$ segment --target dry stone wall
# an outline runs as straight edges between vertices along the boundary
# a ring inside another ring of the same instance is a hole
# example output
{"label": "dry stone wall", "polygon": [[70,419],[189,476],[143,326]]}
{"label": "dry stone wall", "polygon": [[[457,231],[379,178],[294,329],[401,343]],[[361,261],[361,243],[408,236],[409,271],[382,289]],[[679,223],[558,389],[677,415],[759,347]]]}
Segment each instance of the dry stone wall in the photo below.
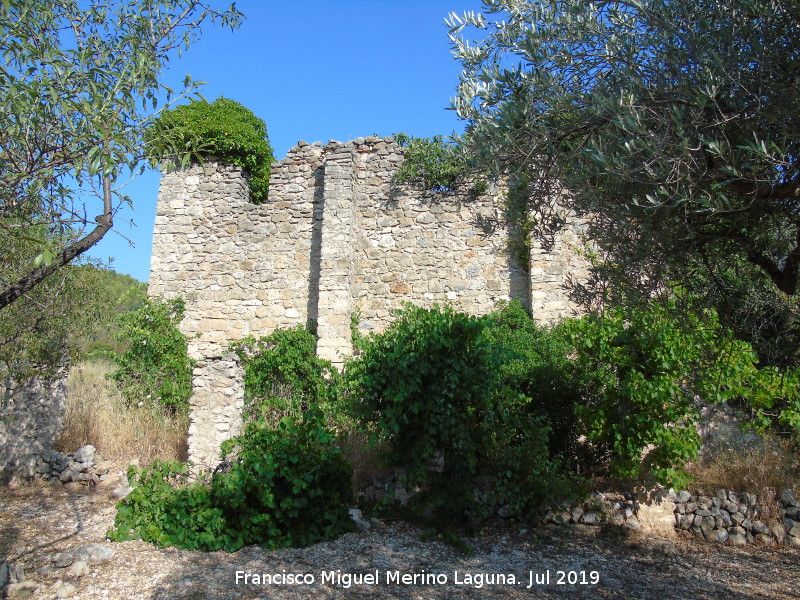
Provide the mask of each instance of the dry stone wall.
{"label": "dry stone wall", "polygon": [[0,399],[0,483],[18,473],[25,478],[33,477],[36,472],[38,457],[43,453],[51,452],[62,428],[66,409],[66,378],[63,373],[53,379],[47,380],[39,377],[35,377],[23,382],[5,381]]}
{"label": "dry stone wall", "polygon": [[[479,196],[428,193],[413,185],[397,185],[391,180],[403,159],[403,149],[390,138],[368,137],[345,143],[309,144],[301,142],[273,167],[268,202],[262,206],[249,203],[247,180],[240,168],[215,162],[163,175],[158,201],[149,289],[150,295],[185,298],[186,308],[182,329],[190,338],[190,355],[200,362],[194,372],[193,420],[189,450],[195,462],[213,463],[217,440],[238,430],[235,406],[242,402],[241,377],[233,376],[235,360],[226,354],[227,343],[249,335],[267,335],[277,328],[314,322],[318,336],[317,354],[339,366],[351,352],[351,317],[356,314],[363,332],[380,331],[389,326],[394,310],[409,302],[424,306],[448,302],[471,314],[486,314],[501,300],[519,299],[543,323],[576,313],[564,287],[567,275],[580,279],[587,268],[575,252],[582,242],[574,230],[568,229],[545,249],[533,242],[531,264],[521,266],[508,254],[508,229],[486,227],[501,222],[497,195]],[[225,373],[225,385],[218,384],[221,371]]]}

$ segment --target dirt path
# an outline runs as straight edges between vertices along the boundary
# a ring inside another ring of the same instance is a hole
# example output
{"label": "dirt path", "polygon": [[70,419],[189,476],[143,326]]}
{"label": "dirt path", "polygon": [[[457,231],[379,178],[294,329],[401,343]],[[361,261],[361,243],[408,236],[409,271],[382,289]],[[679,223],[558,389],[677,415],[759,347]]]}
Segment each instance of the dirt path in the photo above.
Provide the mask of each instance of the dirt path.
{"label": "dirt path", "polygon": [[[732,600],[737,599],[800,599],[800,551],[786,548],[724,547],[689,541],[627,540],[572,529],[568,532],[543,530],[527,533],[505,530],[467,540],[477,550],[473,556],[463,556],[441,543],[420,541],[420,531],[403,523],[393,523],[303,549],[268,551],[252,546],[232,554],[160,549],[141,542],[114,543],[106,541],[105,532],[112,526],[115,512],[112,504],[92,504],[85,494],[68,494],[56,488],[0,489],[0,559],[22,565],[29,580],[42,584],[32,598],[55,598],[59,579],[75,587],[69,597],[90,600],[145,600],[366,599],[371,598],[438,599],[596,598]],[[53,555],[92,543],[114,549],[113,559],[90,565],[89,573],[79,577],[52,565]]]}

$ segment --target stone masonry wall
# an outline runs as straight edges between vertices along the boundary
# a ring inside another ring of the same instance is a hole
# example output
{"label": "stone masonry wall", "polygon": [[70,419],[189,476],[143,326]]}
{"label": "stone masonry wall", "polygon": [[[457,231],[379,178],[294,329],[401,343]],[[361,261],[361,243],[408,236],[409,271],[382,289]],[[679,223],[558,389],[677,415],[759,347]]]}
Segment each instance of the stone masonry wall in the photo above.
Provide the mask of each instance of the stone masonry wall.
{"label": "stone masonry wall", "polygon": [[508,233],[503,226],[489,232],[485,224],[498,222],[500,201],[495,196],[432,194],[413,185],[396,185],[391,179],[403,159],[403,150],[390,138],[367,137],[344,143],[332,142],[327,145],[299,143],[272,170],[269,199],[265,205],[249,204],[246,178],[238,167],[213,162],[164,175],[159,193],[149,288],[151,296],[183,297],[187,308],[181,327],[190,339],[190,356],[200,361],[194,373],[195,392],[189,446],[192,461],[209,464],[218,455],[213,446],[237,430],[239,417],[232,404],[239,405],[244,395],[234,358],[226,353],[226,343],[250,335],[267,335],[277,328],[312,322],[317,325],[318,354],[339,366],[351,352],[351,316],[357,314],[364,332],[385,330],[395,310],[406,301],[425,306],[449,302],[470,314],[486,314],[500,301],[518,297],[538,321],[550,322],[577,312],[562,288],[567,274],[580,279],[586,268],[574,252],[580,238],[569,228],[545,250],[533,242],[531,264],[522,269],[507,253]]}
{"label": "stone masonry wall", "polygon": [[529,307],[529,293],[526,270],[515,263],[506,251],[508,237],[506,229],[489,232],[482,223],[497,221],[497,200],[491,196],[473,198],[466,194],[444,196],[406,186],[392,185],[391,178],[403,160],[402,149],[385,140],[355,141],[357,191],[354,198],[358,223],[352,245],[356,255],[351,294],[365,331],[383,330],[391,320],[392,311],[407,302],[428,306],[450,302],[470,314],[486,314],[495,308],[498,301],[517,298]]}
{"label": "stone masonry wall", "polygon": [[4,381],[0,403],[0,483],[18,473],[25,477],[32,477],[35,473],[37,459],[42,453],[52,451],[63,425],[66,401],[66,376],[60,376],[48,381],[38,377],[22,382]]}
{"label": "stone masonry wall", "polygon": [[190,400],[191,416],[192,421],[188,433],[188,444],[191,460],[201,469],[213,469],[221,461],[220,446],[226,440],[241,433],[242,427],[242,412],[244,405],[243,369],[239,364],[236,356],[231,353],[220,357],[211,357],[198,362],[193,373],[193,394]]}

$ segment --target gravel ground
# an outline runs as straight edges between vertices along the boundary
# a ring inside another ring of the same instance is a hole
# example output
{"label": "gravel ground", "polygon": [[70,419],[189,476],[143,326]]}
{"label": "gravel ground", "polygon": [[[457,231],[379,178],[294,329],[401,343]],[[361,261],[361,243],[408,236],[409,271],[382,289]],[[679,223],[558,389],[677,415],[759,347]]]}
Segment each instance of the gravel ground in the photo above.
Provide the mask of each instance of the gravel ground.
{"label": "gravel ground", "polygon": [[[27,580],[40,584],[32,599],[66,597],[93,600],[142,600],[369,599],[376,598],[421,599],[614,598],[647,599],[800,599],[800,551],[788,548],[718,546],[690,540],[623,538],[621,531],[596,528],[542,529],[524,533],[507,529],[491,531],[466,540],[476,551],[468,557],[439,542],[420,541],[420,530],[404,523],[385,523],[364,533],[352,534],[307,548],[268,551],[252,546],[231,554],[162,549],[140,542],[112,543],[104,538],[116,515],[112,503],[92,503],[92,496],[51,487],[27,488],[0,488],[0,559],[23,566]],[[53,566],[53,556],[85,544],[97,544],[114,549],[113,559],[90,565],[88,574],[77,576]]]}

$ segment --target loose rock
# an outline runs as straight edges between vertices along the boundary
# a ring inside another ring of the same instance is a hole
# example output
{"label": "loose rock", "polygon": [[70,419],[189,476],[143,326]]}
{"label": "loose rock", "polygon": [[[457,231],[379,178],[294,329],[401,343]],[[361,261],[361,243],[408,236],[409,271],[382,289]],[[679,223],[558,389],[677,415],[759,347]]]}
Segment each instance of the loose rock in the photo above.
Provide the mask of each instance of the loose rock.
{"label": "loose rock", "polygon": [[61,568],[65,568],[71,565],[74,561],[74,555],[70,553],[66,553],[62,552],[57,554],[53,558],[53,562],[56,567]]}
{"label": "loose rock", "polygon": [[82,545],[75,549],[74,554],[76,560],[85,561],[90,564],[96,564],[104,562],[114,557],[115,553],[110,547],[96,544]]}

